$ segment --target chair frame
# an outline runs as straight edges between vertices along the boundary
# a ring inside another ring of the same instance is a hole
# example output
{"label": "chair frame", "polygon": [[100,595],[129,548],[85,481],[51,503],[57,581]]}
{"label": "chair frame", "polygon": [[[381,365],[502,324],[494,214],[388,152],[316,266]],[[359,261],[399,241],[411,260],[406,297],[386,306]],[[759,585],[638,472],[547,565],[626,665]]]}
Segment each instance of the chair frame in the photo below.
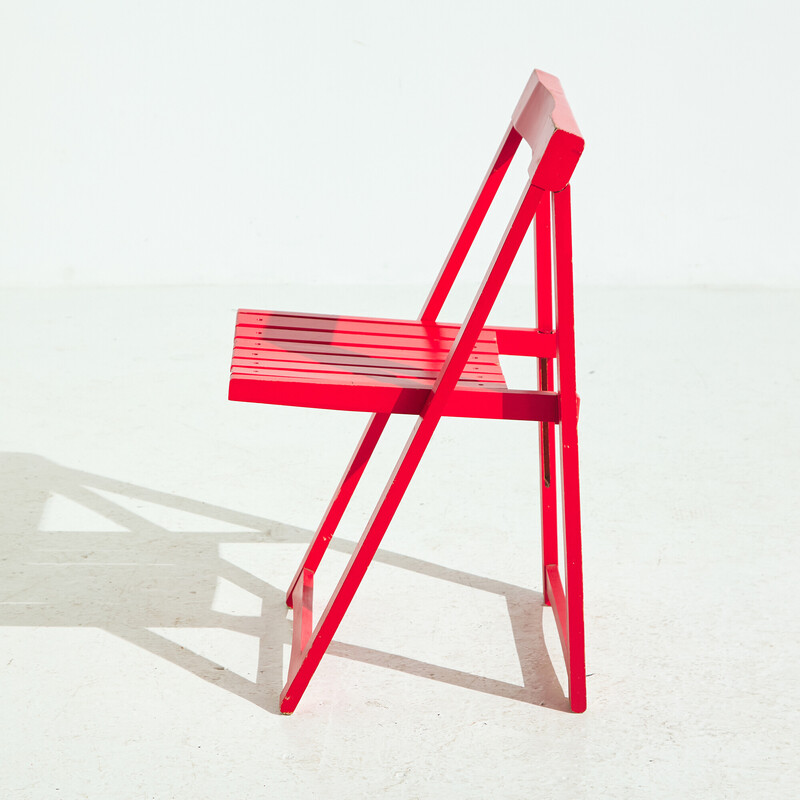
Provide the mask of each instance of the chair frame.
{"label": "chair frame", "polygon": [[[581,713],[586,707],[582,573],[577,429],[579,401],[576,391],[570,196],[570,179],[584,144],[557,78],[536,69],[529,80],[494,159],[417,321],[434,325],[521,141],[525,139],[533,151],[529,178],[487,273],[436,377],[419,402],[406,408],[397,400],[389,408],[377,403],[347,468],[287,592],[286,603],[293,611],[292,649],[287,681],[280,695],[280,710],[288,714],[294,711],[351,602],[377,550],[441,418],[454,412],[461,416],[528,419],[539,421],[543,596],[545,605],[552,606],[567,669],[570,710]],[[361,538],[317,624],[313,626],[313,577],[392,413],[419,414],[419,416]],[[456,387],[479,337],[485,330],[495,335],[499,354],[534,356],[539,360],[538,390],[529,392],[491,392],[492,410]],[[488,316],[526,234],[533,224],[535,233],[537,328],[487,328]],[[233,370],[230,398],[268,402],[293,402],[278,394],[251,394],[251,382]],[[560,454],[564,559],[563,576],[559,565],[556,462],[557,448]],[[325,407],[325,400],[297,403]],[[555,425],[560,427],[560,446],[556,448]],[[454,398],[460,399],[460,411],[455,409]]]}

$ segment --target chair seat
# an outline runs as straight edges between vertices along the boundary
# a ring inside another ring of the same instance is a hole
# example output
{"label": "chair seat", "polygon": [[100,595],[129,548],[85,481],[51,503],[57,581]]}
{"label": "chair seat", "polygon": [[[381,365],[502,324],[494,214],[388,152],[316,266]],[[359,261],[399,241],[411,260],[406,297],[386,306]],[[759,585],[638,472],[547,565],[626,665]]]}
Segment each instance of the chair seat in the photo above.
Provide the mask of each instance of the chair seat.
{"label": "chair seat", "polygon": [[[355,411],[418,414],[422,411],[461,326],[423,322],[247,310],[238,311],[228,397],[233,400]],[[445,415],[495,418],[557,420],[557,399],[554,393],[508,390],[501,369],[495,332],[481,332],[446,408]]]}

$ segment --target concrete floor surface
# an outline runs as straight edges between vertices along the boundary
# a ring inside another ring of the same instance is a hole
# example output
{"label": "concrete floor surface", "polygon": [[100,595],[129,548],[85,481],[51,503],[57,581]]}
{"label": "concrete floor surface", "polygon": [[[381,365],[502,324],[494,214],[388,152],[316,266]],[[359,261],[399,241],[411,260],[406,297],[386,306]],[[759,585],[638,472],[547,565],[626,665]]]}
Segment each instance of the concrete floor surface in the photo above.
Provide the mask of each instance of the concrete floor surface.
{"label": "concrete floor surface", "polygon": [[[541,608],[536,425],[451,419],[443,421],[349,613],[293,717],[279,715],[277,698],[287,667],[291,622],[282,595],[363,428],[365,415],[228,403],[225,390],[236,306],[407,317],[416,315],[425,287],[261,287],[5,290],[0,297],[0,739],[0,796],[7,798],[232,798],[301,797],[794,798],[798,796],[800,604],[796,590],[800,521],[799,292],[746,289],[577,289],[578,357],[589,708],[583,716],[566,713],[557,637],[549,610]],[[342,569],[413,421],[394,419],[320,573],[315,600],[320,608]],[[496,322],[523,323],[532,297],[522,288],[504,295]],[[506,367],[512,386],[533,381],[531,365],[514,358]]]}

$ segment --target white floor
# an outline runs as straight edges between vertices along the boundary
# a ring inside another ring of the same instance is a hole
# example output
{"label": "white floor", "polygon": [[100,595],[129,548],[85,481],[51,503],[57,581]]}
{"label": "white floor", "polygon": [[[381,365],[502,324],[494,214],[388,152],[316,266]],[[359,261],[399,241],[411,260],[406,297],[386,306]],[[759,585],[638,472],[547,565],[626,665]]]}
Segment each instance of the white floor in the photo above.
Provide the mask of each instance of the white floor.
{"label": "white floor", "polygon": [[[0,297],[0,709],[0,795],[4,798],[411,798],[794,798],[800,795],[797,567],[800,526],[800,363],[797,357],[800,293],[752,290],[580,289],[577,308],[589,707],[583,716],[566,713],[552,619],[541,609],[535,425],[448,420],[443,422],[352,609],[293,717],[278,714],[277,696],[285,673],[291,625],[282,594],[365,423],[361,415],[228,403],[226,389],[234,309],[242,306],[406,316],[415,314],[426,289],[245,288],[6,290]],[[391,430],[319,579],[318,602],[331,588],[412,421],[402,418]],[[522,322],[530,298],[521,290],[507,296],[497,321]]]}

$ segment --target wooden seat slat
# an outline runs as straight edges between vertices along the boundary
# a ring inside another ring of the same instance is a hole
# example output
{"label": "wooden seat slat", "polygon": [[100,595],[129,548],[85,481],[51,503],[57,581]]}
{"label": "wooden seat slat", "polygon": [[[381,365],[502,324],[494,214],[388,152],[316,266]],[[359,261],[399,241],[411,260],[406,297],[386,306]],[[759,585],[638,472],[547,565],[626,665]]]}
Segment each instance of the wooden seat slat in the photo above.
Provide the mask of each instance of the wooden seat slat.
{"label": "wooden seat slat", "polygon": [[[316,380],[323,376],[342,380],[354,385],[362,383],[367,384],[377,381],[383,384],[406,380],[414,381],[427,388],[431,388],[438,372],[422,374],[418,371],[395,370],[383,372],[367,367],[341,367],[337,365],[291,365],[261,366],[239,363],[235,360],[231,372],[240,375],[250,375],[267,379],[287,377],[302,380]],[[478,374],[462,377],[459,384],[473,384],[490,383],[506,387],[502,376]]]}
{"label": "wooden seat slat", "polygon": [[[409,354],[385,353],[329,352],[321,348],[315,348],[300,350],[294,347],[289,350],[272,344],[257,349],[245,346],[234,346],[233,358],[252,359],[256,361],[292,361],[314,363],[329,363],[391,367],[408,368],[438,371],[442,366],[446,355],[434,356],[424,354],[413,358]],[[466,364],[464,372],[502,372],[497,367],[497,362],[487,357],[482,357],[476,354]]]}
{"label": "wooden seat slat", "polygon": [[[356,333],[372,333],[378,335],[392,335],[409,336],[430,339],[447,339],[452,341],[458,333],[461,326],[457,324],[438,323],[423,321],[337,316],[244,310],[239,310],[237,317],[237,326],[274,329],[319,330]],[[487,331],[480,334],[478,341],[491,341],[493,334]]]}
{"label": "wooden seat slat", "polygon": [[[295,354],[284,354],[286,358],[254,358],[237,355],[235,351],[231,366],[265,370],[296,370],[309,372],[354,373],[372,374],[386,376],[404,376],[435,379],[441,369],[435,366],[412,365],[407,363],[364,359],[359,363],[323,355],[316,358],[303,359]],[[469,364],[462,374],[462,380],[486,380],[504,383],[502,372],[490,365],[485,369]]]}
{"label": "wooden seat slat", "polygon": [[[410,349],[420,351],[447,352],[455,338],[444,339],[415,336],[403,336],[314,330],[278,329],[237,327],[236,335],[240,338],[278,342],[284,341],[315,342],[323,343],[333,347],[356,347],[364,349],[375,347],[395,348],[401,350]],[[493,347],[496,352],[496,345],[490,340],[483,339],[478,343],[483,346],[479,352],[489,352]]]}
{"label": "wooden seat slat", "polygon": [[[376,346],[362,347],[356,344],[341,348],[331,348],[323,342],[275,341],[236,336],[234,343],[235,348],[251,350],[255,352],[297,352],[323,354],[327,353],[369,358],[373,357],[417,361],[427,360],[441,364],[446,357],[448,349],[426,350],[412,350],[397,348]],[[472,353],[469,360],[478,363],[495,363],[497,356],[497,348],[481,347]]]}

